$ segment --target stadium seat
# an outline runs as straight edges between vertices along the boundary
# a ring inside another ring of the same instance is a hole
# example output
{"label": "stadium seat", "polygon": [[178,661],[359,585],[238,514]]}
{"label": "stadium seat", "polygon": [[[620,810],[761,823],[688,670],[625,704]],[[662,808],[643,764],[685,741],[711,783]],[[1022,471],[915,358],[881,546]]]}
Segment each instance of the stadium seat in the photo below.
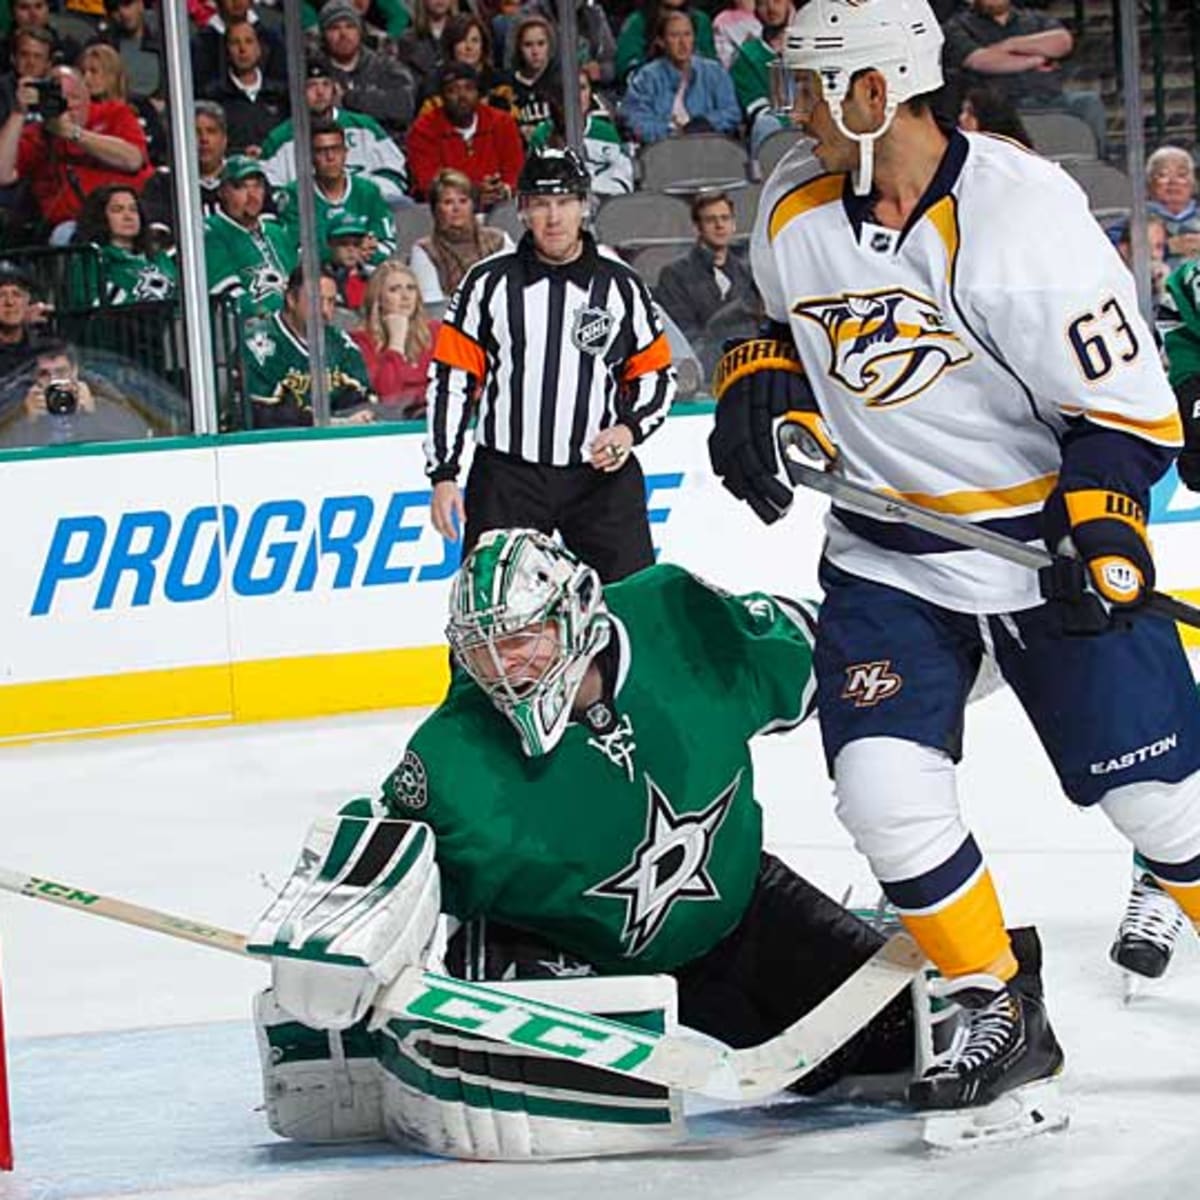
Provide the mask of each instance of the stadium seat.
{"label": "stadium seat", "polygon": [[673,241],[691,243],[695,235],[688,204],[677,197],[645,191],[607,198],[600,206],[595,217],[594,228],[598,239],[618,249],[630,249]]}
{"label": "stadium seat", "polygon": [[781,129],[766,138],[758,149],[757,162],[764,180],[768,177],[775,166],[787,151],[804,136],[798,129]]}
{"label": "stadium seat", "polygon": [[510,200],[494,207],[486,216],[485,223],[490,227],[496,228],[508,234],[514,242],[519,242],[525,231],[525,226],[521,219],[518,205],[516,200]]}
{"label": "stadium seat", "polygon": [[422,203],[393,209],[392,214],[395,226],[396,242],[396,256],[404,261],[408,260],[414,241],[431,234],[433,227],[432,212],[427,204]]}
{"label": "stadium seat", "polygon": [[1132,204],[1133,191],[1131,182],[1123,172],[1108,164],[1100,161],[1069,160],[1062,163],[1062,167],[1083,189],[1087,195],[1091,210],[1119,208],[1129,209]]}
{"label": "stadium seat", "polygon": [[668,138],[642,147],[638,153],[641,187],[649,191],[664,191],[673,194],[688,194],[712,188],[727,187],[745,181],[749,157],[742,144],[719,134],[711,133]]}
{"label": "stadium seat", "polygon": [[647,286],[652,289],[657,286],[659,277],[664,267],[688,254],[693,243],[678,242],[644,247],[635,252],[632,259],[632,265]]}
{"label": "stadium seat", "polygon": [[1042,111],[1025,111],[1021,113],[1021,119],[1037,151],[1044,156],[1061,162],[1085,160],[1094,161],[1099,157],[1095,134],[1089,125],[1079,117],[1068,111]]}
{"label": "stadium seat", "polygon": [[743,188],[731,190],[728,194],[733,204],[736,224],[738,241],[748,238],[752,230],[757,211],[762,188],[762,184],[753,184]]}

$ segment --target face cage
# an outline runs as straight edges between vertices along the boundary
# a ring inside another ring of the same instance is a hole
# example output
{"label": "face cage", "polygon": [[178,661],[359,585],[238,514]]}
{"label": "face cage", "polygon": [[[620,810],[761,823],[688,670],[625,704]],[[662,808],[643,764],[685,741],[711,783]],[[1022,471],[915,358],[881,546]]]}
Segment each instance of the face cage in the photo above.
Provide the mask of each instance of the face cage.
{"label": "face cage", "polygon": [[473,630],[465,635],[450,635],[455,656],[474,681],[499,709],[508,711],[537,699],[552,688],[571,660],[562,619],[553,617],[534,620],[511,632]]}

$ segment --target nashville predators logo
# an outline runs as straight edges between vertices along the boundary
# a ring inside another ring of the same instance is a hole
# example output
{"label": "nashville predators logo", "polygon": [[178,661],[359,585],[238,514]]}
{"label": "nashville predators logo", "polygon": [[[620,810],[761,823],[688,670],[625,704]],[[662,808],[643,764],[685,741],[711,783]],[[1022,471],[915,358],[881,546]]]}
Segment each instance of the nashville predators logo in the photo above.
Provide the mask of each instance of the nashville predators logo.
{"label": "nashville predators logo", "polygon": [[899,288],[869,293],[856,293],[796,302],[792,312],[823,327],[830,344],[830,376],[850,391],[866,399],[868,408],[892,407],[912,399],[936,382],[945,372],[969,361],[974,356],[945,321],[936,304],[907,290]]}
{"label": "nashville predators logo", "polygon": [[890,660],[880,660],[867,663],[854,664],[844,669],[847,678],[840,698],[853,701],[857,708],[872,707],[898,693],[903,685],[903,678],[892,671]]}

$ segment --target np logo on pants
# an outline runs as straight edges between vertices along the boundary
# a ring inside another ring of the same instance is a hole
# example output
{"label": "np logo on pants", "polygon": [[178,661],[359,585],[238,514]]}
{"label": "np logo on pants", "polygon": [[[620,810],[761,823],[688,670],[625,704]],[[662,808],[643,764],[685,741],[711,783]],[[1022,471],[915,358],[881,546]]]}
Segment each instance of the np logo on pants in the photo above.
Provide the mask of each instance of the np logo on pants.
{"label": "np logo on pants", "polygon": [[850,665],[845,670],[847,680],[840,698],[853,701],[856,707],[871,707],[897,694],[903,686],[902,677],[891,671],[891,660],[880,660],[868,663]]}

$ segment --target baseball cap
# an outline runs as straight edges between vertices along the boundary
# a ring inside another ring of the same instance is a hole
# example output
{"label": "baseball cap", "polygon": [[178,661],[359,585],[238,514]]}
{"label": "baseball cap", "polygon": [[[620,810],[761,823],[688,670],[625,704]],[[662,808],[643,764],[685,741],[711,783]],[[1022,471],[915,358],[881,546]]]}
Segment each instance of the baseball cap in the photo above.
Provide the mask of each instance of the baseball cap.
{"label": "baseball cap", "polygon": [[368,219],[362,215],[345,212],[333,218],[326,232],[326,241],[337,238],[350,237],[363,237],[369,233]]}
{"label": "baseball cap", "polygon": [[32,277],[17,263],[10,259],[1,259],[0,264],[0,286],[8,284],[16,284],[32,294],[35,289]]}
{"label": "baseball cap", "polygon": [[319,15],[319,24],[322,31],[337,20],[350,20],[362,29],[363,23],[361,15],[351,0],[330,0],[321,9]]}
{"label": "baseball cap", "polygon": [[246,155],[236,154],[228,157],[223,165],[220,175],[221,182],[236,182],[255,175],[261,176],[265,178],[266,174],[262,162]]}
{"label": "baseball cap", "polygon": [[456,61],[452,61],[447,63],[442,67],[438,77],[439,91],[451,82],[458,80],[467,80],[479,86],[479,73],[468,64]]}
{"label": "baseball cap", "polygon": [[314,57],[307,61],[304,74],[305,80],[320,79],[332,79],[333,77],[330,65],[324,58]]}

